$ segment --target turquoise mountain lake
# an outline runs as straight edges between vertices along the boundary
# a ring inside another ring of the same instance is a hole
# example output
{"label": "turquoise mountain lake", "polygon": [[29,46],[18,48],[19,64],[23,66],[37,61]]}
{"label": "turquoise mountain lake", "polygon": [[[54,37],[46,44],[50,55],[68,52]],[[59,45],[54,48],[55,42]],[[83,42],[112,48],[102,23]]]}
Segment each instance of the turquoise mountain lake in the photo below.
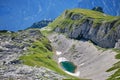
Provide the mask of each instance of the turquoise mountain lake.
{"label": "turquoise mountain lake", "polygon": [[69,72],[74,73],[76,68],[76,67],[73,63],[68,61],[63,61],[65,62],[60,62],[60,64],[64,70],[65,70]]}

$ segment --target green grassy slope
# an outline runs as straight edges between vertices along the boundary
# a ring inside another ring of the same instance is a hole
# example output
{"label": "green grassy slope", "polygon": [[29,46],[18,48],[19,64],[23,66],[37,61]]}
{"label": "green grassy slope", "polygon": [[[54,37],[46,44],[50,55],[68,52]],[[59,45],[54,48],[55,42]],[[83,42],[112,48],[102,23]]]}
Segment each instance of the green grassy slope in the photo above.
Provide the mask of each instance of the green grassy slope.
{"label": "green grassy slope", "polygon": [[[54,53],[52,49],[52,45],[51,47],[50,42],[43,34],[42,35],[39,29],[27,29],[25,30],[16,32],[12,32],[3,30],[0,31],[0,36],[1,40],[0,41],[3,42],[2,45],[7,41],[7,45],[9,42],[9,46],[10,45],[15,45],[11,47],[11,46],[8,49],[12,51],[13,49],[14,52],[11,53],[15,53],[15,51],[14,50],[16,50],[16,53],[20,54],[22,54],[17,56],[21,56],[19,58],[23,64],[30,66],[43,67],[45,67],[51,70],[56,72],[57,73],[66,77],[66,78],[79,80],[79,79],[73,76],[69,75],[62,70],[59,66],[59,65],[53,58]],[[4,51],[3,50],[2,46],[0,49],[0,52]],[[19,51],[20,49],[21,53],[17,52],[18,49]],[[6,45],[5,43],[4,45]],[[7,55],[7,52],[6,53]]]}
{"label": "green grassy slope", "polygon": [[[115,21],[119,19],[120,21],[120,17],[118,15],[117,17],[108,15],[103,13],[91,10],[85,9],[74,9],[70,10],[67,10],[61,15],[57,18],[51,23],[47,26],[50,27],[53,29],[57,27],[63,28],[68,27],[70,30],[72,25],[73,24],[80,25],[81,24],[87,19],[92,19],[93,21],[93,27],[97,27],[95,26],[102,24],[104,22],[108,22],[109,23]],[[73,15],[77,15],[81,16],[81,18],[76,20],[71,19],[71,17],[75,16]],[[118,21],[115,25],[117,26],[120,22]]]}
{"label": "green grassy slope", "polygon": [[28,53],[20,57],[20,60],[22,60],[24,64],[31,66],[35,66],[38,67],[42,66],[50,69],[58,73],[67,77],[68,78],[73,79],[71,78],[76,79],[78,78],[71,76],[67,74],[62,70],[61,70],[56,62],[52,59],[53,55],[53,53],[50,49],[50,45],[48,39],[43,37],[40,41],[38,41],[34,42],[27,52],[25,53]]}

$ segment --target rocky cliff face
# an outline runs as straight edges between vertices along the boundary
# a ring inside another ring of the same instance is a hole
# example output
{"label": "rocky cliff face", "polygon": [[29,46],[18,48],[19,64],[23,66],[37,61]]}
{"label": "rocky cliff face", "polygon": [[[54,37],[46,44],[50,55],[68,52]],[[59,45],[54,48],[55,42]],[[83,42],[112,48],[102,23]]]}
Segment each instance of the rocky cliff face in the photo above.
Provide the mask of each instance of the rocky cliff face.
{"label": "rocky cliff face", "polygon": [[116,48],[119,48],[119,44],[118,40],[120,39],[120,17],[115,17],[104,14],[99,12],[88,10],[76,9],[72,9],[74,10],[67,10],[59,17],[50,25],[49,26],[53,27],[53,28],[56,32],[65,33],[71,38],[78,39],[78,40],[84,38],[82,39],[90,40],[95,44],[100,46],[101,47],[107,48],[111,48],[115,47],[115,43],[117,45]]}

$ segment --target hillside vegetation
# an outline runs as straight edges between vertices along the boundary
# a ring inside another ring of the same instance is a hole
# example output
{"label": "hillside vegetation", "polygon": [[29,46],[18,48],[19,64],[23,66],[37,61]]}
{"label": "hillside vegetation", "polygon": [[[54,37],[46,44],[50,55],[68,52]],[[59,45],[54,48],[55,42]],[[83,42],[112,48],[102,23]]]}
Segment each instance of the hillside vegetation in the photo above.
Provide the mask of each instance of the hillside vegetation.
{"label": "hillside vegetation", "polygon": [[[118,53],[115,58],[118,59],[120,59],[120,45],[119,47],[120,41],[120,16],[111,16],[103,13],[90,10],[84,9],[71,9],[73,10],[68,10],[64,11],[62,15],[61,15],[57,18],[50,24],[48,25],[46,29],[42,30],[42,32],[46,34],[51,32],[54,31],[59,33],[63,33],[68,37],[74,39],[79,40],[83,39],[89,41],[89,40],[96,45],[102,47],[103,50],[105,47],[105,50],[111,48],[118,48],[113,50]],[[109,72],[114,70],[118,70],[111,76],[110,76],[108,80],[119,80],[120,78],[120,62],[118,62],[114,64],[113,67],[106,71]]]}
{"label": "hillside vegetation", "polygon": [[20,60],[22,60],[24,64],[31,66],[41,67],[42,66],[54,71],[58,73],[67,77],[68,78],[76,78],[74,77],[73,77],[67,74],[59,68],[58,63],[57,65],[57,61],[56,63],[54,59],[53,61],[53,57],[54,53],[52,52],[52,48],[48,39],[44,38],[40,39],[42,40],[36,41],[32,44],[32,46],[25,52],[28,53],[20,57]]}
{"label": "hillside vegetation", "polygon": [[[87,19],[92,19],[94,24],[95,24],[94,27],[98,26],[97,25],[97,24],[101,24],[103,21],[103,23],[106,22],[111,22],[115,21],[119,19],[120,21],[120,17],[111,16],[103,13],[91,10],[83,9],[75,9],[71,10],[68,10],[64,11],[64,13],[57,18],[56,18],[54,22],[49,25],[49,27],[54,27],[52,28],[61,27],[63,28],[67,26],[68,27],[69,27],[73,24],[81,24]],[[119,21],[117,24],[116,22],[116,25],[120,23]]]}
{"label": "hillside vegetation", "polygon": [[[15,80],[19,78],[19,79],[24,80],[29,80],[27,79],[36,80],[34,79],[50,80],[59,79],[57,80],[66,79],[79,79],[77,78],[67,74],[61,69],[60,68],[58,64],[53,58],[54,53],[51,44],[50,46],[50,41],[41,33],[39,29],[26,29],[28,30],[17,31],[19,32],[15,32],[5,31],[7,30],[0,31],[0,70],[0,80]],[[14,74],[11,74],[12,73]]]}

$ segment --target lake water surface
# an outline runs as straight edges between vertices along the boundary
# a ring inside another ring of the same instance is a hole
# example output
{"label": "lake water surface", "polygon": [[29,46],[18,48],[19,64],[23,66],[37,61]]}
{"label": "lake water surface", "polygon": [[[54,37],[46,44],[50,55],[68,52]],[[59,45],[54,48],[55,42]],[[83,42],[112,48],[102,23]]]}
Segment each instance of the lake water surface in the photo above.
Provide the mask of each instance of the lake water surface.
{"label": "lake water surface", "polygon": [[75,73],[76,66],[71,62],[67,61],[62,61],[64,62],[60,62],[61,67],[65,70],[72,73]]}

